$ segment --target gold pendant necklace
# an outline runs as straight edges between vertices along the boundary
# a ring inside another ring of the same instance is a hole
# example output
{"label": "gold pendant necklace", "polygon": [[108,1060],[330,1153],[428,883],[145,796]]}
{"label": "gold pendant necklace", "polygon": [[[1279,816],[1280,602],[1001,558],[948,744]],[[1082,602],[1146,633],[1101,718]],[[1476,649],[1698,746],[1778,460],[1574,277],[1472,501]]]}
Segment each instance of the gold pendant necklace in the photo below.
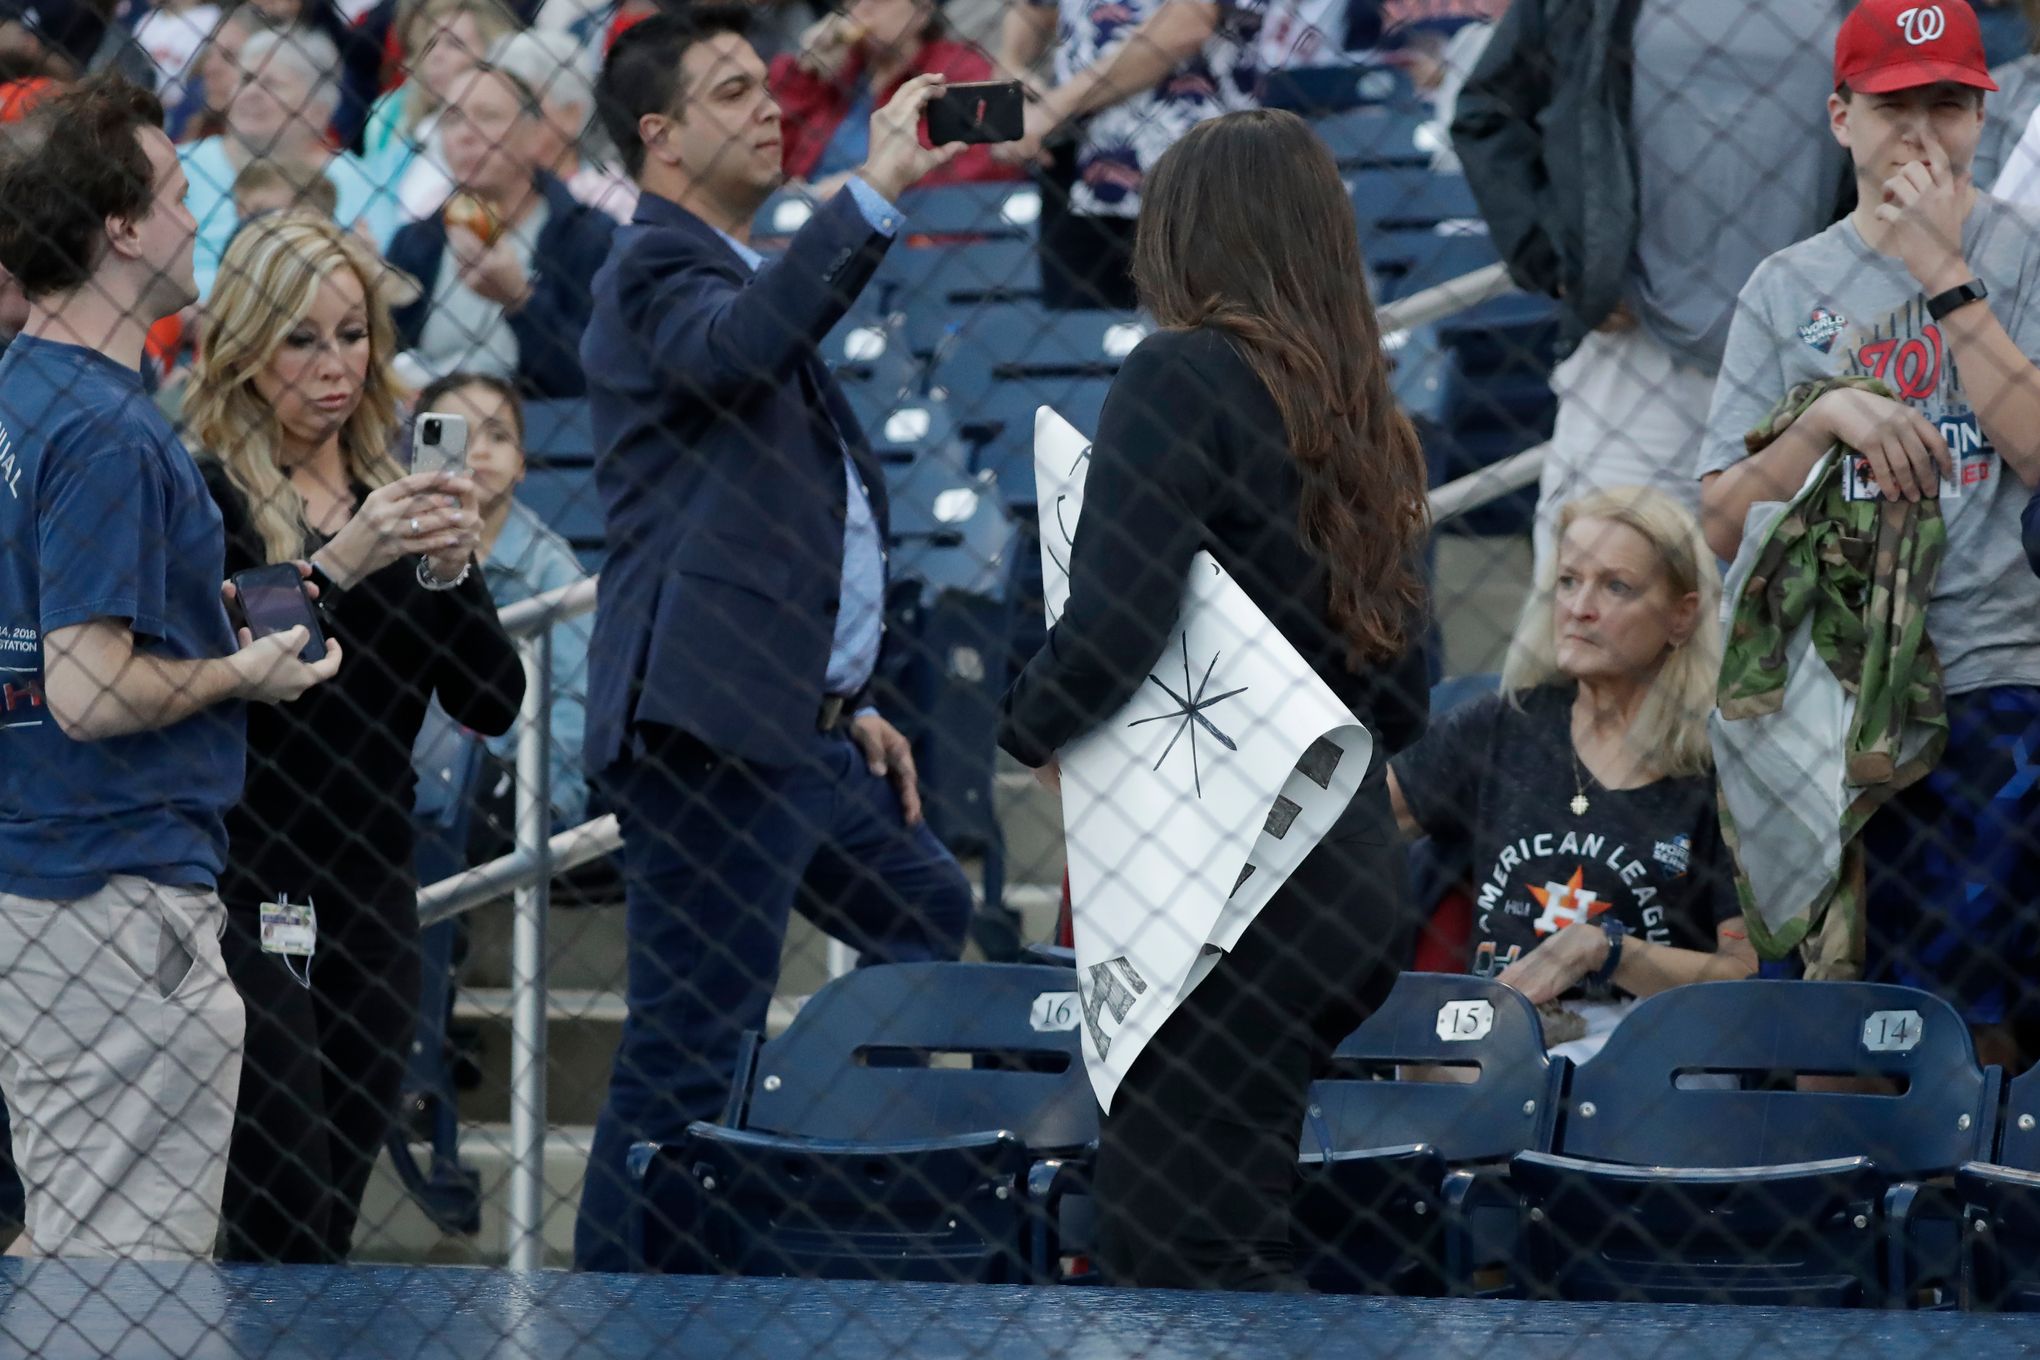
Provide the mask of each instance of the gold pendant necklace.
{"label": "gold pendant necklace", "polygon": [[1575,746],[1571,751],[1576,784],[1576,794],[1569,804],[1571,812],[1577,817],[1585,816],[1591,806],[1584,790],[1584,775]]}

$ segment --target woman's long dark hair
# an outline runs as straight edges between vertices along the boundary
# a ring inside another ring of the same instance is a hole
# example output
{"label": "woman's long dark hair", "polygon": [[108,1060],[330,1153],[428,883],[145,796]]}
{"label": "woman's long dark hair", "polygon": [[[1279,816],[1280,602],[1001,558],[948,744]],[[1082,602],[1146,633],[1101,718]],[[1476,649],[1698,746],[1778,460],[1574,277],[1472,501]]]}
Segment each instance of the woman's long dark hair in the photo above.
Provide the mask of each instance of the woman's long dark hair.
{"label": "woman's long dark hair", "polygon": [[1345,637],[1351,666],[1400,655],[1423,603],[1423,585],[1415,566],[1427,528],[1426,475],[1417,434],[1394,401],[1359,246],[1357,222],[1331,154],[1302,121],[1291,113],[1255,109],[1201,122],[1162,157],[1144,185],[1132,271],[1143,307],[1166,329],[1213,325],[1227,332],[1273,397],[1302,477],[1300,530],[1329,569],[1331,622]]}

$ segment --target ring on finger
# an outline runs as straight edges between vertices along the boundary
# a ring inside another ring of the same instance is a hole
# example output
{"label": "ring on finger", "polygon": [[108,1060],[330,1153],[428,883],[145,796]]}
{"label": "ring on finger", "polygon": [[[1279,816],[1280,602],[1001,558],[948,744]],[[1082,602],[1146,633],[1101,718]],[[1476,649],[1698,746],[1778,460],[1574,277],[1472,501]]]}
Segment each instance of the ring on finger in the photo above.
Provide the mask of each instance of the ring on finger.
{"label": "ring on finger", "polygon": [[409,520],[409,529],[412,536],[417,536],[421,531],[420,522],[418,518],[414,517]]}

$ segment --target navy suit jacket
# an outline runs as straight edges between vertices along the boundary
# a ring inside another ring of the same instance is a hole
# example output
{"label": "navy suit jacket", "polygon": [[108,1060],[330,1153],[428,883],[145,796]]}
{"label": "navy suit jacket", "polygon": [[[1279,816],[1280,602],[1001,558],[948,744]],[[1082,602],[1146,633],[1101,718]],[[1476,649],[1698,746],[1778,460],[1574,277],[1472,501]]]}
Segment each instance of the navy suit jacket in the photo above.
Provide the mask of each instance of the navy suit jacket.
{"label": "navy suit jacket", "polygon": [[[532,292],[525,306],[507,320],[519,343],[517,385],[527,396],[542,398],[579,397],[585,390],[576,348],[590,313],[590,282],[605,260],[616,228],[613,219],[601,210],[578,202],[558,179],[541,171],[535,178],[550,212],[537,237],[531,267]],[[399,228],[385,253],[388,261],[420,282],[418,300],[392,313],[401,346],[414,347],[422,336],[446,251],[447,231],[441,213]]]}
{"label": "navy suit jacket", "polygon": [[847,189],[818,209],[780,257],[752,273],[714,228],[668,200],[646,193],[593,284],[594,310],[580,347],[588,382],[608,549],[591,643],[585,755],[596,776],[630,751],[632,729],[640,723],[681,729],[721,752],[763,764],[792,764],[811,747],[839,605],[846,505],[843,447],[848,444],[883,536],[887,522],[883,480],[860,429],[817,349],[873,274],[891,240],[871,227]]}

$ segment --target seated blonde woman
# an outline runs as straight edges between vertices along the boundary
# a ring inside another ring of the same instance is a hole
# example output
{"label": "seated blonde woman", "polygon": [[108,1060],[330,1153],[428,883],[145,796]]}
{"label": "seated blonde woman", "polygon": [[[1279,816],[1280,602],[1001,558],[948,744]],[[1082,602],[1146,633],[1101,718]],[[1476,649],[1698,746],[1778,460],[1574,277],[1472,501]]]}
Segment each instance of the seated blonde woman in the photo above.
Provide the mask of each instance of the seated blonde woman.
{"label": "seated blonde woman", "polygon": [[1563,508],[1557,557],[1523,614],[1498,694],[1449,712],[1392,763],[1388,787],[1403,832],[1458,838],[1474,851],[1472,972],[1515,986],[1543,1010],[1551,1050],[1579,1061],[1591,1056],[1637,999],[1688,982],[1749,977],[1756,969],[1719,826],[1707,731],[1722,650],[1719,570],[1693,516],[1660,491],[1628,487],[1595,494]]}

